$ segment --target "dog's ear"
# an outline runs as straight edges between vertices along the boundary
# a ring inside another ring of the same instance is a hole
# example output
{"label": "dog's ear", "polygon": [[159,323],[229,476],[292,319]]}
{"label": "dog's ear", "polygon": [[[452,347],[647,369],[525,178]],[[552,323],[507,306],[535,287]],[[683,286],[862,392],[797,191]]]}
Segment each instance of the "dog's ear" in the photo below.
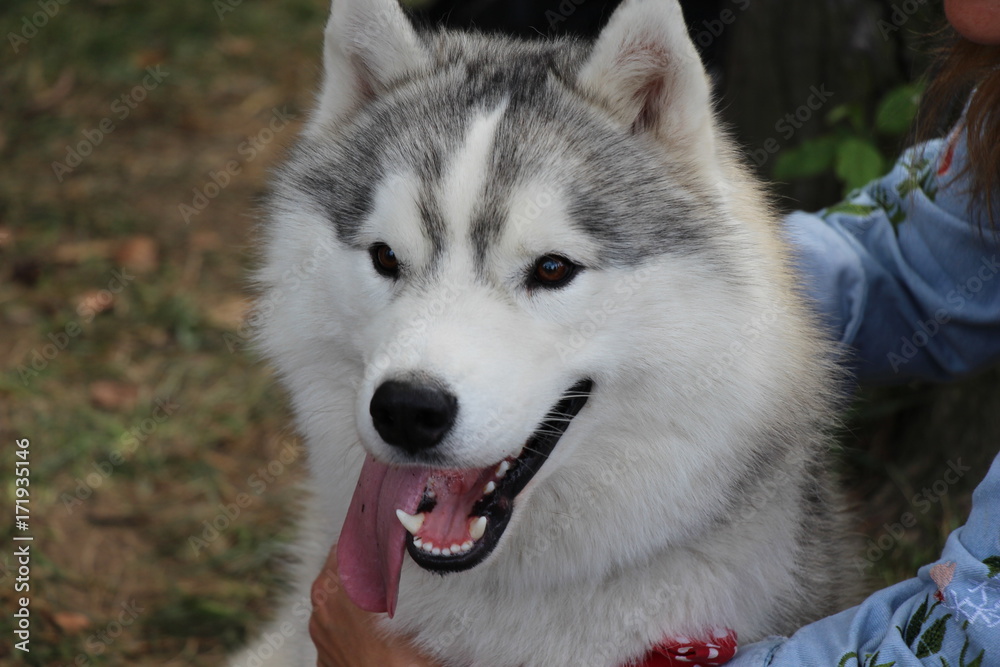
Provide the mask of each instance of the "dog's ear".
{"label": "dog's ear", "polygon": [[699,56],[689,37],[680,6],[676,0],[626,0],[616,11],[597,39],[592,52],[578,77],[581,87],[593,95],[621,122],[637,133],[652,132],[673,144],[706,141],[711,145],[713,139],[710,85]]}
{"label": "dog's ear", "polygon": [[396,0],[333,0],[330,17],[325,30],[324,57],[324,78],[316,110],[306,128],[306,133],[315,136],[325,128],[332,126],[365,102],[377,96],[390,84],[429,66],[430,56]]}

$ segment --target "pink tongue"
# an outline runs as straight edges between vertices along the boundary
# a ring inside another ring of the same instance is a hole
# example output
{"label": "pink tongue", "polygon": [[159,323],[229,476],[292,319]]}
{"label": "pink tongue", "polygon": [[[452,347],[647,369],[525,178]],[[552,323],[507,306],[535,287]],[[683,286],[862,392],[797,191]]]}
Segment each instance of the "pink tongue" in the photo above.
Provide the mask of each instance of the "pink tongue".
{"label": "pink tongue", "polygon": [[396,604],[400,574],[405,548],[406,531],[395,515],[398,508],[410,514],[415,514],[428,480],[433,471],[428,468],[392,468],[367,455],[360,476],[341,534],[337,549],[339,577],[349,598],[363,610],[380,613],[387,612],[392,617]]}

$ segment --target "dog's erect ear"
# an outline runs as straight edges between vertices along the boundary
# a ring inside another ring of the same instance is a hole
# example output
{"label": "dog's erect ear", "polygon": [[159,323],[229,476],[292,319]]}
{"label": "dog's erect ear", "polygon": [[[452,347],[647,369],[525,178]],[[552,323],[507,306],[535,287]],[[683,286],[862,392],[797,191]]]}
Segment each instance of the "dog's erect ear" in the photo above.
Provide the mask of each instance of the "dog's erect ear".
{"label": "dog's erect ear", "polygon": [[712,142],[712,115],[709,82],[698,54],[688,35],[681,9],[676,0],[626,0],[616,11],[598,38],[589,59],[578,76],[581,87],[595,96],[617,118],[636,132],[652,132],[672,143],[705,141]]}
{"label": "dog's erect ear", "polygon": [[318,106],[306,128],[307,134],[314,135],[333,125],[360,105],[378,95],[390,84],[429,66],[429,54],[396,0],[333,0],[330,17],[325,30],[324,57],[325,73]]}

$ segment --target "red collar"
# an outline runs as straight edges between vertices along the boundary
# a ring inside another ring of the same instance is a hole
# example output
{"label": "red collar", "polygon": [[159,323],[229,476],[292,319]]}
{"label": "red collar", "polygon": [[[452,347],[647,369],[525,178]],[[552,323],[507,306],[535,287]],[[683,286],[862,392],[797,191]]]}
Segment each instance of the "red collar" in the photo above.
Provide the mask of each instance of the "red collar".
{"label": "red collar", "polygon": [[737,651],[737,636],[734,630],[725,629],[712,632],[708,640],[696,640],[685,637],[666,639],[651,649],[635,667],[715,667],[724,664],[734,657]]}

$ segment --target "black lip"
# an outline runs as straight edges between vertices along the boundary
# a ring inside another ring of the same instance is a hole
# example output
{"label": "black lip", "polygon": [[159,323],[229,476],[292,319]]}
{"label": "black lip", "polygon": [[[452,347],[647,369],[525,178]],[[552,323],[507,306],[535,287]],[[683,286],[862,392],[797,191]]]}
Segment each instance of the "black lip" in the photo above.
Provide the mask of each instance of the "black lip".
{"label": "black lip", "polygon": [[[585,378],[570,387],[537,428],[525,446],[522,454],[503,479],[498,482],[495,491],[477,502],[470,516],[487,516],[487,528],[484,535],[469,552],[455,556],[436,556],[416,547],[413,543],[412,535],[407,534],[406,547],[411,558],[421,567],[432,572],[445,573],[465,571],[474,567],[487,558],[496,547],[512,516],[514,500],[541,468],[572,421],[586,403],[593,389],[593,381]],[[417,509],[422,512],[432,510],[435,502],[426,498]]]}

